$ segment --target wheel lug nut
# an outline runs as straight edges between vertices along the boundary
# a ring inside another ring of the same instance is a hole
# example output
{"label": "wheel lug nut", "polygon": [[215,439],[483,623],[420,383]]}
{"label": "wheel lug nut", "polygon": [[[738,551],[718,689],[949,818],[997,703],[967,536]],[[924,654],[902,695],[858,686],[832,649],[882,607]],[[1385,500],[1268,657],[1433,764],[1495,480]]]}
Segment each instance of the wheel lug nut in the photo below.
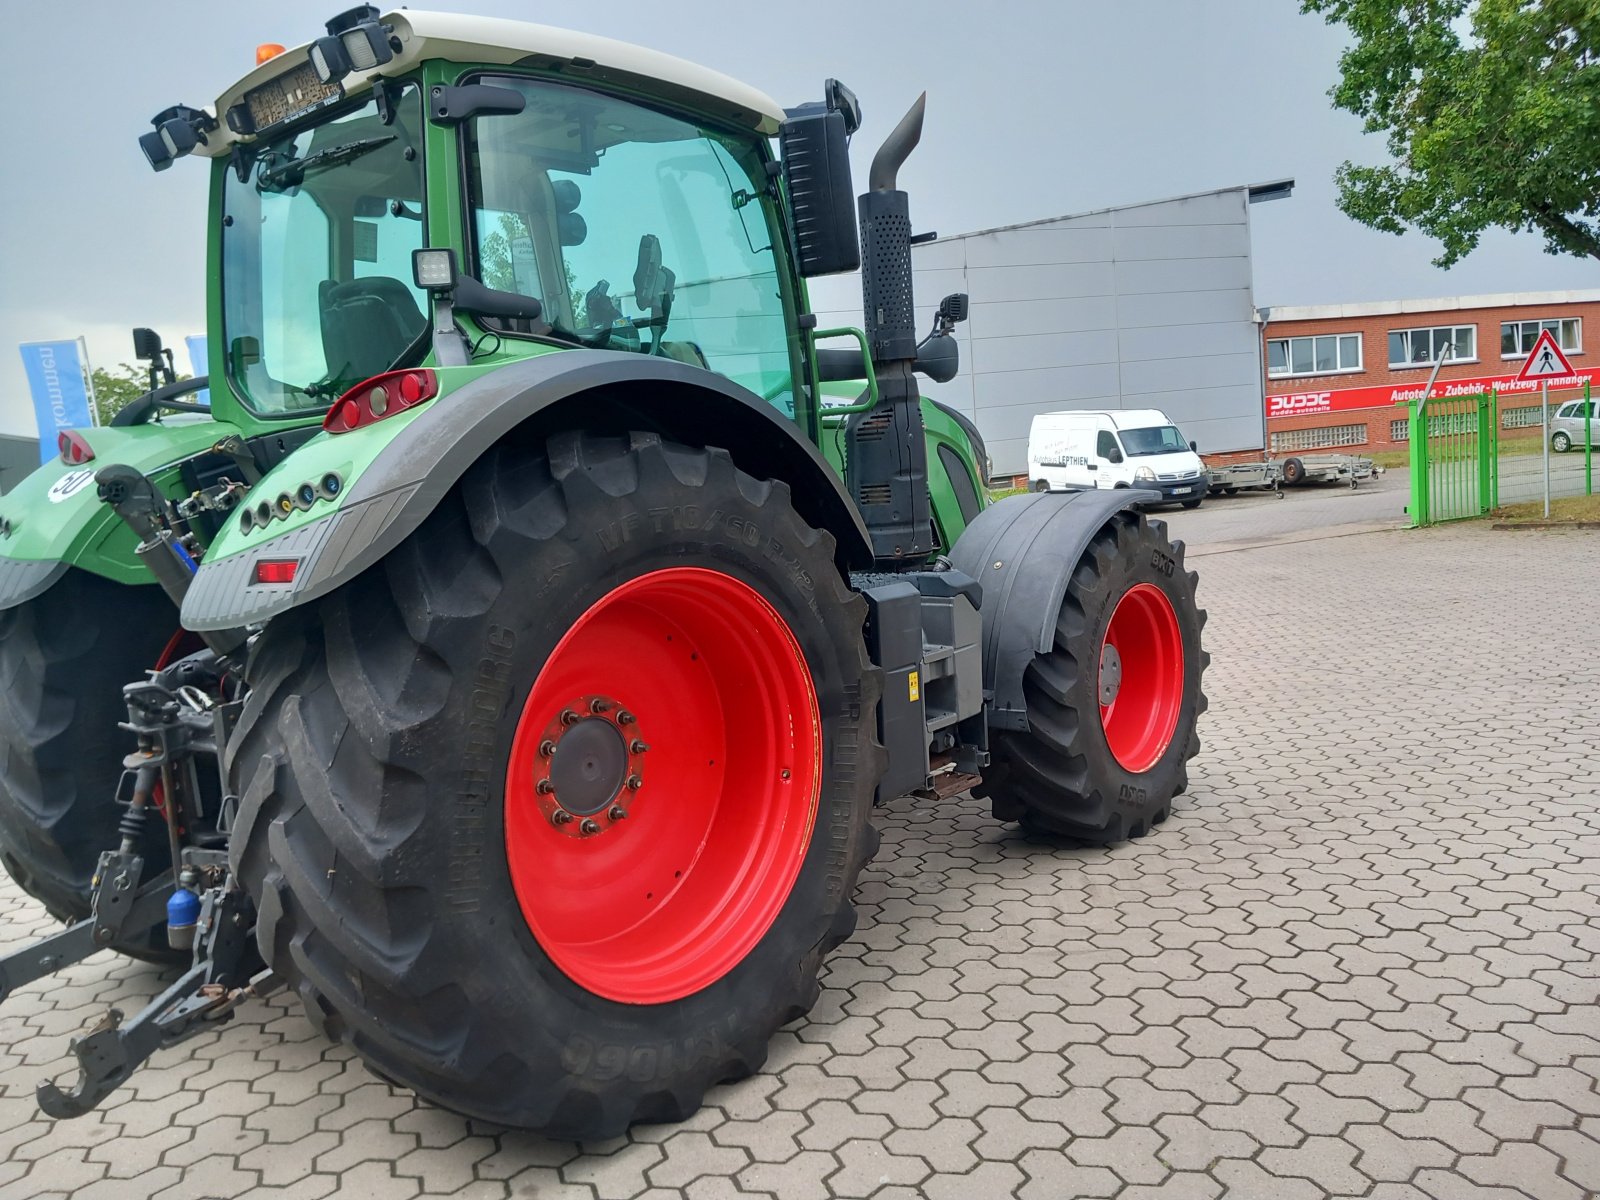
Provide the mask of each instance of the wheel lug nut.
{"label": "wheel lug nut", "polygon": [[634,723],[636,719],[632,713],[625,710],[620,710],[617,715],[617,722],[622,725],[629,725]]}
{"label": "wheel lug nut", "polygon": [[553,794],[555,790],[555,786],[551,780],[547,779],[540,779],[535,787],[538,794],[545,795]]}
{"label": "wheel lug nut", "polygon": [[592,819],[585,819],[580,826],[580,831],[585,835],[592,835],[600,832],[600,826]]}
{"label": "wheel lug nut", "polygon": [[554,824],[559,826],[567,824],[573,819],[572,815],[564,810],[558,809],[552,814],[551,820]]}
{"label": "wheel lug nut", "polygon": [[602,698],[593,698],[589,704],[589,710],[591,714],[598,715],[602,714],[609,710],[610,704]]}
{"label": "wheel lug nut", "polygon": [[609,820],[618,821],[625,819],[627,815],[626,809],[619,805],[611,807],[608,813]]}
{"label": "wheel lug nut", "polygon": [[574,725],[579,719],[578,714],[570,709],[563,709],[560,715],[560,721],[562,725],[567,726]]}
{"label": "wheel lug nut", "polygon": [[641,788],[643,781],[641,776],[634,774],[629,776],[626,782],[626,786],[631,790],[637,790]]}
{"label": "wheel lug nut", "polygon": [[650,747],[643,741],[639,739],[634,739],[630,744],[630,752],[636,754],[642,754],[648,751]]}
{"label": "wheel lug nut", "polygon": [[556,750],[556,746],[555,742],[547,739],[540,744],[539,750],[539,754],[543,757],[547,758],[552,757]]}

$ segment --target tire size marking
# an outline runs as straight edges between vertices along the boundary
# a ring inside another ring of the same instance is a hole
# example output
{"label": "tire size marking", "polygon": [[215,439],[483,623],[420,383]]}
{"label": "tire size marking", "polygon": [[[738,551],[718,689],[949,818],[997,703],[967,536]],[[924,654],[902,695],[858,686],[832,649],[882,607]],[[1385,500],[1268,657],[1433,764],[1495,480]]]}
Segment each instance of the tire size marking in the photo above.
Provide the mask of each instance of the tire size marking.
{"label": "tire size marking", "polygon": [[445,894],[450,907],[458,913],[477,912],[483,904],[485,855],[484,846],[489,801],[494,781],[496,728],[509,696],[512,651],[517,641],[514,632],[499,625],[490,625],[483,658],[479,661],[468,706],[470,715],[463,746],[461,780],[457,790],[451,824],[449,862]]}
{"label": "tire size marking", "polygon": [[635,1083],[647,1083],[661,1077],[668,1077],[688,1071],[695,1063],[713,1059],[723,1053],[726,1044],[720,1030],[713,1027],[675,1040],[648,1045],[607,1043],[598,1043],[583,1035],[571,1037],[562,1048],[561,1057],[562,1066],[569,1074],[604,1082],[625,1076]]}
{"label": "tire size marking", "polygon": [[763,536],[759,527],[745,518],[724,513],[720,508],[703,515],[699,505],[687,504],[656,507],[640,512],[631,512],[619,519],[597,529],[595,535],[604,551],[613,552],[630,542],[638,533],[647,531],[659,534],[697,530],[708,533],[722,526],[733,542],[752,547],[759,545]]}

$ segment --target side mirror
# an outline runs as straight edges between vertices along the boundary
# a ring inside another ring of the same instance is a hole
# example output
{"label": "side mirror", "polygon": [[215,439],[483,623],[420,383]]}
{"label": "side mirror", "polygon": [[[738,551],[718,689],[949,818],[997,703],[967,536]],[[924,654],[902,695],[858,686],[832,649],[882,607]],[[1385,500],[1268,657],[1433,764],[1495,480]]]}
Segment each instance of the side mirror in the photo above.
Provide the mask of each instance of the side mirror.
{"label": "side mirror", "polygon": [[788,191],[792,237],[801,274],[814,277],[856,270],[861,265],[855,198],[847,149],[853,121],[859,123],[859,106],[845,87],[836,84],[830,87],[829,99],[790,109],[779,131],[782,168]]}
{"label": "side mirror", "polygon": [[1189,443],[1189,447],[1193,453],[1198,453],[1198,449],[1197,442],[1192,439]]}
{"label": "side mirror", "polygon": [[1109,451],[1107,457],[1107,461],[1114,464],[1121,464],[1124,460],[1123,453],[1117,447],[1112,447]]}

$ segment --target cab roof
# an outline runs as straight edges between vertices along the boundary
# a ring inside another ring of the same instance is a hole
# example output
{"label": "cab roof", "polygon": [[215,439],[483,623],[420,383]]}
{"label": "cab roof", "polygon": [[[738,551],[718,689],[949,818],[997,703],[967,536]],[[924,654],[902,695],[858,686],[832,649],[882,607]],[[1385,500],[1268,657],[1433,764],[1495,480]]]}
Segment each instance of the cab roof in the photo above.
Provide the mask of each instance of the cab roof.
{"label": "cab roof", "polygon": [[[703,111],[729,124],[773,136],[784,118],[783,109],[766,94],[726,75],[661,52],[596,35],[509,19],[402,9],[386,13],[381,19],[402,45],[391,61],[370,72],[350,74],[343,83],[347,96],[369,91],[375,78],[402,74],[428,59],[497,65],[526,64],[581,82],[620,85],[677,106]],[[309,41],[293,47],[259,66],[220,95],[211,113],[216,117],[241,100],[246,92],[307,62]],[[195,152],[213,157],[227,154],[236,141],[245,140],[223,124]]]}

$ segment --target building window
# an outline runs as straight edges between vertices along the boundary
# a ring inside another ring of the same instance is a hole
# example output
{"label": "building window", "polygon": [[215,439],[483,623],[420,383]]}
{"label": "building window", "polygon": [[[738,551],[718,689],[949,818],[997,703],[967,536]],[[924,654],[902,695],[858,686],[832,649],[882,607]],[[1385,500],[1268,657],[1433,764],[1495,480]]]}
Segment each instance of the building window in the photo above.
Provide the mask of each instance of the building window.
{"label": "building window", "polygon": [[1537,406],[1504,409],[1501,414],[1501,423],[1503,428],[1508,429],[1542,425],[1543,421],[1542,408]]}
{"label": "building window", "polygon": [[1361,337],[1355,333],[1322,335],[1269,339],[1267,343],[1268,375],[1274,377],[1355,372],[1362,370]]}
{"label": "building window", "polygon": [[[1472,412],[1431,415],[1427,419],[1428,437],[1457,436],[1474,434],[1478,431],[1477,414]],[[1390,421],[1390,441],[1395,442],[1409,442],[1410,420],[1403,418]]]}
{"label": "building window", "polygon": [[1476,325],[1463,325],[1419,329],[1393,330],[1388,333],[1389,363],[1390,368],[1429,366],[1449,347],[1451,351],[1447,362],[1477,361]]}
{"label": "building window", "polygon": [[1368,436],[1367,425],[1362,424],[1310,428],[1273,432],[1270,436],[1270,448],[1273,453],[1310,450],[1364,444]]}
{"label": "building window", "polygon": [[1581,354],[1581,318],[1559,318],[1505,322],[1501,324],[1501,358],[1519,358],[1531,353],[1541,331],[1549,330],[1563,351]]}

